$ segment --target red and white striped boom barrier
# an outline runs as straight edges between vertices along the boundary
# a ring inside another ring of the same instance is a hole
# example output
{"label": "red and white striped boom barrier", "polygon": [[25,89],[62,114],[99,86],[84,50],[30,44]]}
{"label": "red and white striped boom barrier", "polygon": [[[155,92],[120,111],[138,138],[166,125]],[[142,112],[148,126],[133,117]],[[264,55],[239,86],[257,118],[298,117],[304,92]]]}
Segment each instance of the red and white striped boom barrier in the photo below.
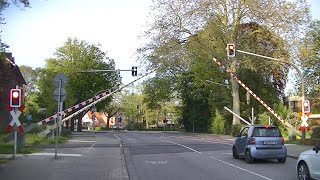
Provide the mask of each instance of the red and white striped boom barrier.
{"label": "red and white striped boom barrier", "polygon": [[242,82],[235,74],[227,70],[227,68],[219,61],[215,58],[213,58],[213,61],[219,65],[222,69],[230,74],[240,85],[256,99],[272,114],[281,122],[296,133],[297,135],[302,136],[302,134],[301,132],[296,130],[292,125],[282,119],[282,117],[280,116],[270,107],[258,96]]}
{"label": "red and white striped boom barrier", "polygon": [[67,109],[63,111],[57,113],[39,122],[38,121],[38,125],[42,125],[53,120],[58,117],[66,114],[78,109],[82,109],[70,115],[64,119],[63,118],[62,122],[66,121],[84,111],[88,109],[92,106],[105,99],[115,93],[120,91],[131,84],[147,76],[157,70],[158,69],[155,69],[150,72],[149,72],[125,85],[111,92],[108,90],[97,95],[89,99]]}

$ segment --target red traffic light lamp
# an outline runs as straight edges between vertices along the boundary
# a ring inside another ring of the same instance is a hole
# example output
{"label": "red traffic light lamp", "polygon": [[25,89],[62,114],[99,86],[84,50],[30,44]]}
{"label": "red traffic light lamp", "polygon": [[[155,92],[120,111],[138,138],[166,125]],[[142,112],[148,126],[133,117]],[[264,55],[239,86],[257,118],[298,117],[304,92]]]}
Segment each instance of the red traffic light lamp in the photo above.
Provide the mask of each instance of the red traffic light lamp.
{"label": "red traffic light lamp", "polygon": [[10,106],[13,107],[20,107],[21,105],[21,90],[19,89],[11,89],[10,94]]}
{"label": "red traffic light lamp", "polygon": [[235,48],[235,44],[227,44],[227,56],[230,57],[235,57],[235,53],[236,49]]}

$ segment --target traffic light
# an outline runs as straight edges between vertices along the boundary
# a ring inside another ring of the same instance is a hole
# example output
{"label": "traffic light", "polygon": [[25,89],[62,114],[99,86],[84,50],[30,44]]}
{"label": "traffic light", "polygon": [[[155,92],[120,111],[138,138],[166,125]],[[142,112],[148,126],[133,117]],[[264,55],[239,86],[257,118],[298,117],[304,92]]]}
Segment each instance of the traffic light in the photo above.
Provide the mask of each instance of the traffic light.
{"label": "traffic light", "polygon": [[134,66],[132,68],[132,76],[137,76],[137,68],[138,67]]}
{"label": "traffic light", "polygon": [[227,44],[227,56],[230,57],[235,57],[235,50],[236,52],[235,48],[235,44]]}
{"label": "traffic light", "polygon": [[303,104],[304,112],[305,113],[309,113],[310,111],[310,101],[308,100],[304,100]]}
{"label": "traffic light", "polygon": [[10,106],[13,107],[20,107],[21,105],[21,90],[19,89],[11,89],[10,94]]}

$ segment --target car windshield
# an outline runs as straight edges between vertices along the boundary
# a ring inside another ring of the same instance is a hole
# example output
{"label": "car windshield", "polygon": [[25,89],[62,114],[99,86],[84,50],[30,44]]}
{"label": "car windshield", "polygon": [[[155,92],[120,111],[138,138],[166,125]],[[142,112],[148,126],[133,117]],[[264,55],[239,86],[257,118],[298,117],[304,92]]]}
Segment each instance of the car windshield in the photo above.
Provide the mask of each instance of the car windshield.
{"label": "car windshield", "polygon": [[278,128],[276,127],[271,127],[265,126],[267,127],[257,127],[254,129],[253,136],[256,137],[280,137],[281,135],[281,134]]}

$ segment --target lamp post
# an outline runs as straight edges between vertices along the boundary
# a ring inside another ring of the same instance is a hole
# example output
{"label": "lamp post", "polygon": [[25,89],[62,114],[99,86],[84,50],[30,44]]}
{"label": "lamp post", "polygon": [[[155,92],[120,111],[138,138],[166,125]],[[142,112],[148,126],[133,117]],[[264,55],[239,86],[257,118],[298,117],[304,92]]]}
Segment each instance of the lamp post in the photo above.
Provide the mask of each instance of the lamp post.
{"label": "lamp post", "polygon": [[97,109],[96,109],[95,105],[91,108],[92,116],[92,131],[94,136],[94,131],[95,127],[94,123],[95,119],[95,113]]}
{"label": "lamp post", "polygon": [[[270,57],[257,54],[244,51],[240,50],[235,50],[238,52],[242,53],[259,57],[268,59],[279,62],[285,64],[291,65],[297,72],[301,80],[301,96],[302,94],[301,101],[301,110],[303,116],[304,114],[304,112],[303,103],[305,99],[304,86],[304,79],[302,74],[298,67],[294,64],[290,62],[285,61],[275,58]],[[305,131],[306,130],[302,129],[302,137],[300,138],[305,139]]]}

